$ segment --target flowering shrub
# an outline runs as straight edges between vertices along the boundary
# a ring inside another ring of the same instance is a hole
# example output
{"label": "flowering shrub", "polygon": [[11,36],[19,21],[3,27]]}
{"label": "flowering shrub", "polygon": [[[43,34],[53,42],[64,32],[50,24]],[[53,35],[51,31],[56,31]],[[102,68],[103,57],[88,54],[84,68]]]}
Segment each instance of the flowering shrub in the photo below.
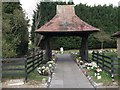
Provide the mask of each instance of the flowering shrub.
{"label": "flowering shrub", "polygon": [[90,62],[92,63],[85,63],[85,65],[87,68],[88,69],[93,69],[97,68],[97,64],[94,62]]}
{"label": "flowering shrub", "polygon": [[76,63],[79,65],[83,65],[83,60],[82,62],[81,57],[77,57],[79,58],[76,58]]}
{"label": "flowering shrub", "polygon": [[101,79],[101,75],[102,69],[98,66],[94,71],[94,73],[95,71],[94,76],[98,78],[96,79]]}
{"label": "flowering shrub", "polygon": [[37,68],[38,73],[41,75],[47,76],[52,74],[54,69],[55,65],[54,61],[48,61],[47,64],[41,66]]}
{"label": "flowering shrub", "polygon": [[91,62],[93,69],[95,67],[96,69],[97,65],[95,62]]}
{"label": "flowering shrub", "polygon": [[102,69],[98,67],[97,69],[96,67],[96,72],[98,73],[102,72]]}

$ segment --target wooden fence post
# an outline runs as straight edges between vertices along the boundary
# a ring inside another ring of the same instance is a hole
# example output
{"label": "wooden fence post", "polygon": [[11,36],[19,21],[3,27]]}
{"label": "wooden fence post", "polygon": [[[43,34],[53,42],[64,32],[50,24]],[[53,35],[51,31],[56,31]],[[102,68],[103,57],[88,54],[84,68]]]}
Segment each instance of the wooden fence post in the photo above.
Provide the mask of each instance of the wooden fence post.
{"label": "wooden fence post", "polygon": [[104,56],[104,52],[102,52],[102,67],[104,70],[104,59],[105,61]]}
{"label": "wooden fence post", "polygon": [[114,81],[114,58],[111,58],[111,73],[112,81]]}
{"label": "wooden fence post", "polygon": [[38,58],[39,62],[38,60],[39,64],[38,62],[39,65],[37,66],[40,66],[41,60],[41,49],[39,52],[39,60]]}
{"label": "wooden fence post", "polygon": [[27,72],[27,58],[25,56],[25,82],[27,82],[28,73]]}
{"label": "wooden fence post", "polygon": [[98,56],[99,52],[97,50],[97,67],[98,65]]}
{"label": "wooden fence post", "polygon": [[41,51],[41,62],[43,62],[43,51]]}
{"label": "wooden fence post", "polygon": [[37,61],[37,63],[38,61],[37,66],[39,66],[39,63],[40,53],[38,48],[37,55],[37,59],[38,57]]}
{"label": "wooden fence post", "polygon": [[33,66],[33,71],[35,66],[34,65],[34,64],[35,52],[35,48],[33,48],[32,58],[33,60],[33,64],[32,62]]}
{"label": "wooden fence post", "polygon": [[92,53],[92,61],[94,61],[94,57],[93,59],[94,55],[94,50]]}
{"label": "wooden fence post", "polygon": [[44,61],[43,60],[43,51],[41,51],[41,61],[40,62]]}

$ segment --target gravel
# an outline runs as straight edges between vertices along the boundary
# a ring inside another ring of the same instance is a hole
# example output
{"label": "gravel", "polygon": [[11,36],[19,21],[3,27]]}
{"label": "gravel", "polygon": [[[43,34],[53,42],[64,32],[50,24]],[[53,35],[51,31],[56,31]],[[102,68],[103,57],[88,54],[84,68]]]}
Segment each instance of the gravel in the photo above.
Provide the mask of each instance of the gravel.
{"label": "gravel", "polygon": [[27,82],[26,84],[23,79],[15,79],[13,80],[6,80],[2,82],[2,88],[47,88],[47,83],[43,83],[40,81],[36,81],[32,80]]}

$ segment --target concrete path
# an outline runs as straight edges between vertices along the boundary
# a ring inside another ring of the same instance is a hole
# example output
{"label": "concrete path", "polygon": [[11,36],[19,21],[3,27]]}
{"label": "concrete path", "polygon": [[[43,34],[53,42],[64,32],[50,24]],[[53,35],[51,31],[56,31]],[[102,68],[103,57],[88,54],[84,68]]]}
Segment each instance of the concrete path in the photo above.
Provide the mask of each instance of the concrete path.
{"label": "concrete path", "polygon": [[53,74],[51,82],[49,88],[92,88],[92,90],[93,90],[93,87],[89,81],[79,68],[77,65],[72,59],[70,55],[71,54],[64,54],[62,55],[58,55],[57,58],[58,58],[57,61],[57,65],[54,72],[56,74]]}

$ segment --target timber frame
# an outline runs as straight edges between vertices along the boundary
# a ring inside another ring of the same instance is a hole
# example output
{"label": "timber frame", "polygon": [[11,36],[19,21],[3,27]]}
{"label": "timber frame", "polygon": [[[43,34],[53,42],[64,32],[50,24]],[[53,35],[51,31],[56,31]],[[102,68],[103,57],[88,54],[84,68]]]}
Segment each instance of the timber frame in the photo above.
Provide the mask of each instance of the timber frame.
{"label": "timber frame", "polygon": [[50,21],[46,23],[34,32],[40,34],[44,36],[45,48],[45,57],[46,61],[47,61],[51,60],[52,50],[51,52],[50,43],[50,38],[55,36],[59,37],[64,36],[80,36],[82,39],[81,46],[79,50],[80,51],[80,55],[81,59],[87,61],[88,63],[88,39],[89,35],[95,32],[97,32],[101,30],[99,29],[94,27],[88,24],[79,18],[75,13],[74,6],[72,5],[57,5],[56,14]]}

